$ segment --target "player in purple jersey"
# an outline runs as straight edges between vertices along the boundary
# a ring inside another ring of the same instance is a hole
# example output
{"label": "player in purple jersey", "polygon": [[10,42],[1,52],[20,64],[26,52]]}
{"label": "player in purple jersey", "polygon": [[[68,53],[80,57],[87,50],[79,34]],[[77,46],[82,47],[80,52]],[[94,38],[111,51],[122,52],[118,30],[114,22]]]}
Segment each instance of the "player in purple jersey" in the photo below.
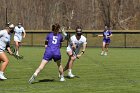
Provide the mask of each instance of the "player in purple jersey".
{"label": "player in purple jersey", "polygon": [[56,24],[52,26],[52,31],[54,32],[49,33],[46,38],[45,45],[45,49],[46,47],[43,58],[40,65],[36,70],[32,76],[29,80],[29,83],[32,83],[35,79],[35,78],[39,73],[45,66],[49,61],[53,59],[57,64],[60,75],[60,81],[65,81],[63,72],[63,68],[61,64],[61,52],[60,54],[61,43],[63,40],[63,36],[59,33],[60,25],[58,24]]}
{"label": "player in purple jersey", "polygon": [[105,30],[104,30],[102,35],[97,35],[100,36],[98,37],[103,36],[103,40],[102,49],[101,55],[107,55],[108,51],[108,49],[111,39],[110,41],[110,36],[111,38],[112,34],[111,30],[109,26],[105,26]]}

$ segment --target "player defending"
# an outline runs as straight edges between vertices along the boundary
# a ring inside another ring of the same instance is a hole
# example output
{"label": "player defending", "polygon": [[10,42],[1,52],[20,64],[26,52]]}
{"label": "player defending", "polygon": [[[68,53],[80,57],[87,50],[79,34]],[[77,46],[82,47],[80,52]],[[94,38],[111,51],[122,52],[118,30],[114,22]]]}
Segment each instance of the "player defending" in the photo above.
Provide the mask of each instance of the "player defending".
{"label": "player defending", "polygon": [[98,35],[99,37],[103,37],[103,39],[102,50],[101,55],[105,55],[106,56],[108,52],[108,48],[111,40],[110,39],[111,35],[112,37],[112,33],[110,29],[110,26],[105,26],[105,30],[104,30],[102,35]]}
{"label": "player defending", "polygon": [[13,32],[14,26],[13,24],[9,24],[9,26],[8,26],[3,30],[0,31],[0,62],[2,62],[0,69],[0,79],[4,80],[7,79],[4,75],[4,71],[5,71],[7,66],[9,62],[8,57],[6,55],[5,50],[7,49],[10,55],[11,54],[12,55],[13,54],[11,50],[10,49],[10,44],[9,46],[10,42],[9,44],[10,40],[10,36],[12,35],[9,35]]}
{"label": "player defending", "polygon": [[[86,43],[87,45],[86,39],[82,34],[82,28],[78,26],[77,28],[76,26],[76,35],[71,36],[70,38],[70,42],[67,48],[67,53],[69,57],[68,61],[64,69],[64,71],[68,70],[68,75],[71,79],[72,78],[76,76],[72,74],[72,67],[75,60],[77,57],[78,59],[84,54],[86,47]],[[82,48],[81,52],[80,53],[81,46]]]}
{"label": "player defending", "polygon": [[57,64],[60,75],[60,81],[65,81],[63,72],[63,68],[61,64],[61,55],[60,51],[62,40],[63,42],[63,36],[59,33],[60,25],[58,24],[56,24],[52,26],[52,31],[54,32],[49,33],[46,38],[45,44],[46,50],[45,50],[43,58],[40,65],[36,70],[32,76],[29,80],[29,83],[32,83],[33,82],[35,78],[39,73],[45,66],[49,61],[53,59]]}
{"label": "player defending", "polygon": [[[21,23],[17,23],[19,24],[15,27],[14,32],[15,32],[14,39],[15,44],[16,48],[16,55],[19,56],[19,48],[21,44],[22,40],[22,37],[25,38],[26,34],[25,30]],[[22,35],[23,32],[23,37]]]}

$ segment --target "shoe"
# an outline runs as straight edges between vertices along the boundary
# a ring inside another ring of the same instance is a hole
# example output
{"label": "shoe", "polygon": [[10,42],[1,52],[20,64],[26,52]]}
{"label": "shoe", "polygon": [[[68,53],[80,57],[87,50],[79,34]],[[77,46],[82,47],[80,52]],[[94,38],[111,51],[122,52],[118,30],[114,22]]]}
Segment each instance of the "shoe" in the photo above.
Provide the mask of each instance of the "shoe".
{"label": "shoe", "polygon": [[76,76],[71,73],[68,73],[68,75],[71,79],[72,78]]}
{"label": "shoe", "polygon": [[61,82],[65,81],[64,77],[61,77],[60,80]]}
{"label": "shoe", "polygon": [[17,54],[15,55],[19,56],[21,55]]}
{"label": "shoe", "polygon": [[34,81],[36,76],[33,74],[29,80],[29,82],[31,85]]}
{"label": "shoe", "polygon": [[106,51],[104,55],[107,56],[107,55]]}
{"label": "shoe", "polygon": [[0,72],[0,79],[5,80],[7,79],[2,72],[1,74]]}
{"label": "shoe", "polygon": [[101,56],[105,55],[104,54],[104,52],[101,52]]}

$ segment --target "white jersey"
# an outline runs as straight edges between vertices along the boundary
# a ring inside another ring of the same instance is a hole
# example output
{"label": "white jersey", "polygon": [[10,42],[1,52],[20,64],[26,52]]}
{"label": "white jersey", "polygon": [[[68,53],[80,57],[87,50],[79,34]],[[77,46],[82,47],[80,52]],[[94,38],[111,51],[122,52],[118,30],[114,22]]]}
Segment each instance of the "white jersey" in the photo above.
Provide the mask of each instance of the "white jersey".
{"label": "white jersey", "polygon": [[22,27],[19,28],[17,25],[14,30],[15,34],[14,37],[14,41],[16,41],[21,42],[22,38],[22,33],[25,32],[24,28]]}
{"label": "white jersey", "polygon": [[10,42],[10,36],[6,30],[1,30],[0,33],[0,52],[4,51],[8,42]]}
{"label": "white jersey", "polygon": [[67,48],[67,52],[70,51],[72,51],[72,44],[74,43],[76,46],[76,51],[75,49],[76,54],[78,54],[82,45],[85,44],[87,44],[86,37],[82,35],[81,34],[81,38],[78,40],[77,41],[76,35],[73,35],[72,37],[71,35],[70,42]]}

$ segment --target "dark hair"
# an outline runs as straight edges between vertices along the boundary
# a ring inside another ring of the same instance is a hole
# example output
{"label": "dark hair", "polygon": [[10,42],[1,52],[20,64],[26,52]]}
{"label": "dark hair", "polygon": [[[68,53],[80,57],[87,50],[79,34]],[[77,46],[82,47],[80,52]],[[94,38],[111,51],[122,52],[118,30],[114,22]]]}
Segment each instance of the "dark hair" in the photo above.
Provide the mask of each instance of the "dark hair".
{"label": "dark hair", "polygon": [[22,25],[23,24],[19,22],[18,25]]}
{"label": "dark hair", "polygon": [[104,25],[108,28],[110,28],[110,25],[108,24],[106,24]]}
{"label": "dark hair", "polygon": [[57,23],[53,25],[52,26],[52,31],[59,31],[60,27],[61,26]]}

